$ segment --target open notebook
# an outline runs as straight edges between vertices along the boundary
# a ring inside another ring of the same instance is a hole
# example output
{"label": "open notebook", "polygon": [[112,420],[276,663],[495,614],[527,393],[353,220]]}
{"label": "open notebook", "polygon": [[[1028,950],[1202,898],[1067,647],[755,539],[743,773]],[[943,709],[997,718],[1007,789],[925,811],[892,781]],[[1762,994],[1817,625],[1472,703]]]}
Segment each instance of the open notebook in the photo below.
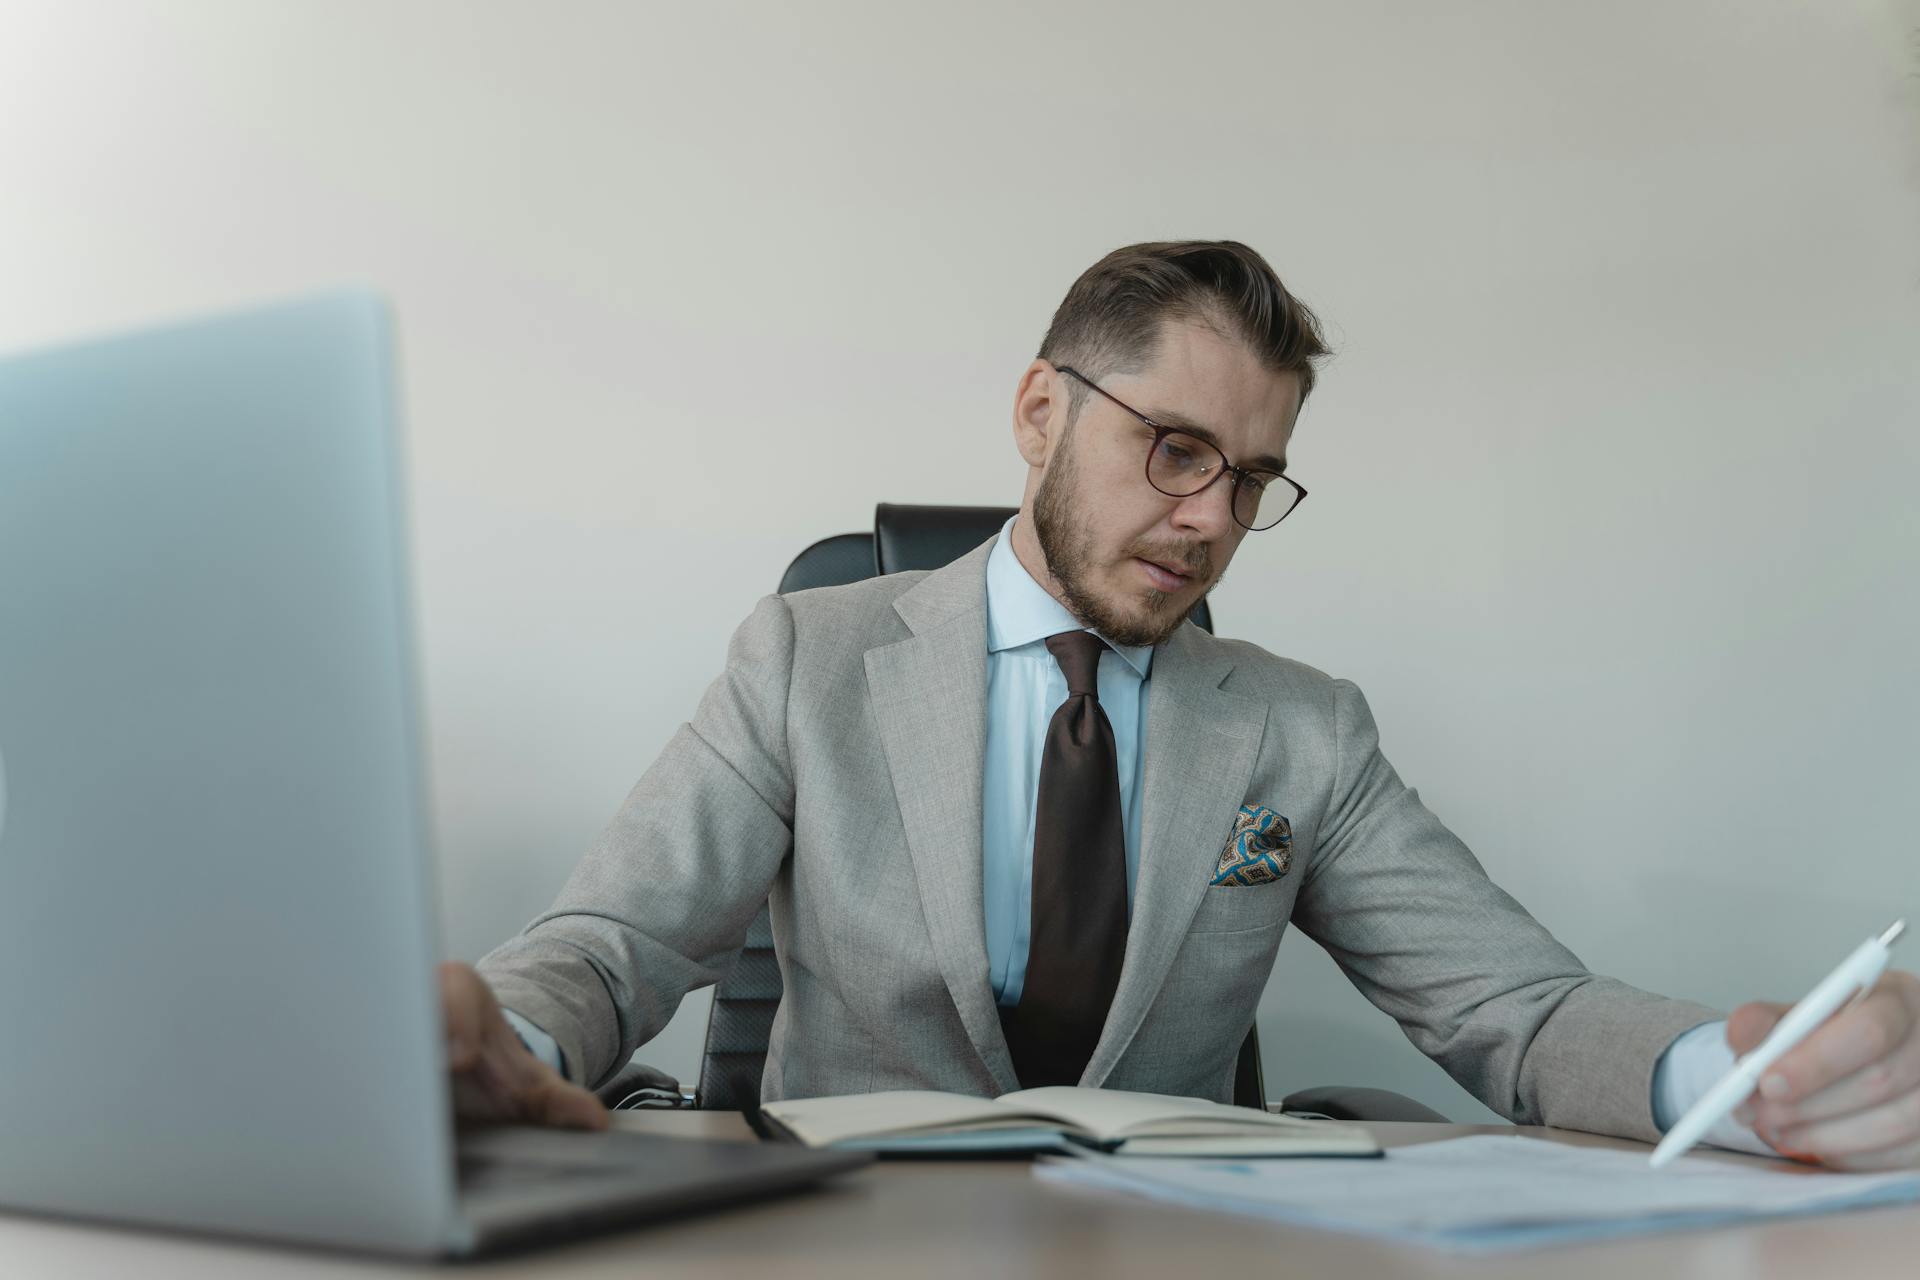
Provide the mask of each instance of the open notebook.
{"label": "open notebook", "polygon": [[763,1107],[761,1116],[780,1134],[808,1146],[905,1154],[1099,1150],[1126,1155],[1247,1158],[1285,1156],[1378,1156],[1381,1150],[1366,1130],[1328,1121],[1302,1119],[1196,1099],[1122,1091],[1061,1086],[1024,1090],[989,1099],[935,1091],[898,1091],[774,1102]]}

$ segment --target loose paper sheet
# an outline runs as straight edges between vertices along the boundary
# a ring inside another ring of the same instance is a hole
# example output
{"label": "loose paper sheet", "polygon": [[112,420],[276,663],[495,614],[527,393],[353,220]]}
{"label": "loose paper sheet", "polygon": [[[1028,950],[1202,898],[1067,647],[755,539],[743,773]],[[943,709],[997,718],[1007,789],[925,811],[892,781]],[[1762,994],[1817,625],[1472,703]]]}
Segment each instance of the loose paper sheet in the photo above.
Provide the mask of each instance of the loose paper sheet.
{"label": "loose paper sheet", "polygon": [[1095,1155],[1044,1159],[1035,1173],[1046,1180],[1129,1191],[1193,1206],[1269,1218],[1288,1223],[1475,1252],[1920,1200],[1920,1173],[1845,1174],[1781,1162],[1775,1167],[1738,1166],[1686,1156],[1661,1169],[1649,1169],[1645,1153],[1583,1147],[1518,1136],[1478,1135],[1388,1150],[1383,1159],[1262,1161],[1130,1160]]}

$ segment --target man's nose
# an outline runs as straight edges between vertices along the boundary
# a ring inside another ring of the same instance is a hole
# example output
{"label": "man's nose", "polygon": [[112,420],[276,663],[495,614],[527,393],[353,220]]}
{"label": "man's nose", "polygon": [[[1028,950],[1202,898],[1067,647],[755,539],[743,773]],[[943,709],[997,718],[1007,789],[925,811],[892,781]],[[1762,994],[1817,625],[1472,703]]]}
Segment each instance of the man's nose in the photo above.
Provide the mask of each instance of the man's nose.
{"label": "man's nose", "polygon": [[1234,477],[1230,474],[1222,476],[1202,491],[1176,500],[1170,521],[1175,527],[1188,529],[1209,542],[1224,538],[1234,525],[1231,509],[1234,492]]}

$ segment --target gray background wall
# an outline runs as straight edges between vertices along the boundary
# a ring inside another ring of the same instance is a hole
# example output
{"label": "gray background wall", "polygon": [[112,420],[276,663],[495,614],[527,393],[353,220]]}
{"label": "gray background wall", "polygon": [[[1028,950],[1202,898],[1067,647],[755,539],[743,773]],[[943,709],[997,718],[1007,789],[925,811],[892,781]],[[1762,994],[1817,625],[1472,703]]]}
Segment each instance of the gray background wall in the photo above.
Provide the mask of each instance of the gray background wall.
{"label": "gray background wall", "polygon": [[[404,324],[417,571],[448,951],[471,959],[536,912],[719,667],[727,634],[811,538],[867,525],[874,500],[1013,503],[1022,479],[1008,424],[1013,387],[1063,289],[1101,252],[1145,237],[1230,236],[1254,243],[1326,318],[1339,349],[1293,450],[1312,501],[1280,530],[1248,541],[1215,602],[1222,630],[1357,680],[1372,698],[1390,757],[1502,882],[1596,970],[1713,1004],[1796,997],[1846,948],[1899,913],[1920,916],[1911,804],[1920,749],[1920,539],[1913,498],[1920,481],[1920,9],[1911,3],[1303,3],[820,5],[49,3],[0,2],[0,349],[358,280],[389,290]],[[1400,1088],[1465,1119],[1485,1115],[1299,936],[1288,936],[1260,1015],[1271,1092],[1337,1079]],[[692,998],[649,1056],[691,1075],[707,1005]]]}

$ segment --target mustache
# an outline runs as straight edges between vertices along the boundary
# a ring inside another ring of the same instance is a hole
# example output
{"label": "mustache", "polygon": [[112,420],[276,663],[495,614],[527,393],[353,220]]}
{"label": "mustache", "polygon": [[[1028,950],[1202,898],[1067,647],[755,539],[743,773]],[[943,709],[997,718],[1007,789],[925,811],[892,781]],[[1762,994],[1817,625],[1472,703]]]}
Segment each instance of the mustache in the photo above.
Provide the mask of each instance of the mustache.
{"label": "mustache", "polygon": [[1209,576],[1211,567],[1210,549],[1206,545],[1155,547],[1139,544],[1128,549],[1127,555],[1178,567],[1192,575],[1201,577]]}

